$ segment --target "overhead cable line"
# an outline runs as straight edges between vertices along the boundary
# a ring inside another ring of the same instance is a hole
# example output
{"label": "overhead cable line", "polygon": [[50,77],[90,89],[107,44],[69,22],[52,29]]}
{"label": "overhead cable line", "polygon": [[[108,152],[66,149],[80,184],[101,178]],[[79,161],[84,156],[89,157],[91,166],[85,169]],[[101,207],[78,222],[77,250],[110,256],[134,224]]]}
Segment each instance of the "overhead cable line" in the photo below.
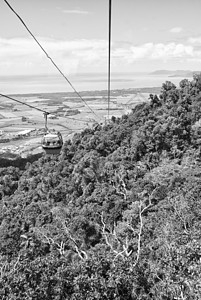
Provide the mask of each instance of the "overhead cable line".
{"label": "overhead cable line", "polygon": [[46,115],[48,115],[51,113],[46,111],[31,105],[23,102],[21,101],[6,95],[0,93],[0,96],[4,97],[17,102],[21,104],[25,105],[29,107],[37,110],[42,112]]}
{"label": "overhead cable line", "polygon": [[111,12],[112,4],[112,0],[109,0],[109,39],[108,44],[109,42],[108,53],[108,121],[110,117],[109,113],[110,111],[110,91],[111,75]]}
{"label": "overhead cable line", "polygon": [[39,42],[34,35],[27,26],[23,20],[19,15],[12,7],[8,2],[9,1],[4,0],[4,1],[7,5],[17,17],[21,22],[32,37],[51,62],[54,66],[59,72],[62,76],[68,83],[74,91],[78,96],[85,104],[91,111],[94,115],[99,118],[99,117],[94,111],[87,103],[82,97],[79,93],[74,87],[69,80],[57,65],[54,61],[49,55],[43,47]]}
{"label": "overhead cable line", "polygon": [[[8,99],[12,100],[23,105],[25,105],[33,109],[35,109],[43,113],[45,118],[45,127],[47,127],[47,117],[49,114],[53,114],[45,110],[43,110],[37,107],[31,105],[19,100],[4,94],[1,94],[0,92],[0,97],[4,97]],[[68,128],[71,130],[73,129]]]}
{"label": "overhead cable line", "polygon": [[78,121],[86,123],[94,122],[96,120],[91,121],[93,120],[85,120],[81,119],[77,118],[79,119],[75,118],[71,118],[70,116],[65,116],[64,114],[63,118],[68,118],[70,120]]}
{"label": "overhead cable line", "polygon": [[[0,97],[4,97],[8,99],[12,100],[23,105],[25,105],[33,109],[35,109],[43,113],[45,118],[45,125],[47,121],[46,117],[50,114],[54,114],[55,113],[51,113],[45,110],[43,110],[37,107],[31,105],[19,100],[4,94],[1,94],[0,92]],[[80,119],[72,118],[69,116],[63,116],[63,117],[68,119],[71,120],[80,121],[85,123],[89,123],[93,121],[88,120],[84,120]],[[69,128],[69,129],[73,131],[73,129]],[[76,131],[75,129],[74,131]]]}
{"label": "overhead cable line", "polygon": [[[1,94],[0,92],[0,96],[14,101],[19,103],[23,105],[25,105],[33,109],[35,109],[41,112],[44,112],[42,113],[48,115],[50,114],[54,114],[53,112],[49,112],[41,109],[37,107],[31,105],[19,100],[4,94]],[[87,123],[91,122],[95,122],[94,121],[79,119],[78,117],[78,119],[70,117],[71,116],[63,116],[63,118],[66,118],[72,120],[79,121]]]}

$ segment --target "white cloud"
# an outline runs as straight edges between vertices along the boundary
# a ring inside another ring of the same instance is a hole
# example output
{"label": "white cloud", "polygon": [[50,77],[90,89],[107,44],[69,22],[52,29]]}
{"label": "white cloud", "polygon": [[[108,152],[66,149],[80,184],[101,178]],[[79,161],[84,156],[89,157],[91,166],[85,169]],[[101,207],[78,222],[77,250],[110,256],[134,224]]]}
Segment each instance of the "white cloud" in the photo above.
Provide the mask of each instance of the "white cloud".
{"label": "white cloud", "polygon": [[172,43],[167,43],[169,44],[159,44],[153,45],[152,50],[151,58],[156,59],[160,59],[160,58],[164,59],[168,59],[175,58],[184,57],[193,56],[193,47],[188,45]]}
{"label": "white cloud", "polygon": [[175,28],[171,28],[169,31],[172,33],[179,33],[183,31],[182,27],[173,27]]}
{"label": "white cloud", "polygon": [[61,12],[68,14],[79,14],[86,15],[91,13],[89,11],[79,10],[64,10]]}
{"label": "white cloud", "polygon": [[199,37],[190,37],[188,40],[188,41],[190,44],[199,45],[201,44],[201,37],[197,36]]}
{"label": "white cloud", "polygon": [[[201,60],[201,37],[190,38],[184,43],[178,43],[174,42],[170,43],[146,43],[139,45],[134,45],[130,43],[118,42],[112,44],[112,63],[114,67],[121,68],[121,66],[130,65],[136,62],[142,62],[143,64],[156,61],[159,63],[167,62],[180,61],[187,62],[191,61],[193,62]],[[70,41],[42,38],[38,38],[44,48],[50,56],[65,74],[76,72],[79,68],[87,71],[92,69],[96,71],[98,66],[99,71],[107,70],[108,54],[108,42],[105,40],[100,40],[96,39],[90,40],[83,39]],[[0,75],[17,74],[30,74],[51,73],[55,73],[55,69],[42,51],[31,38],[24,39],[20,38],[10,39],[0,39]]]}
{"label": "white cloud", "polygon": [[169,60],[177,58],[188,58],[193,56],[194,54],[194,50],[192,45],[188,45],[172,43],[166,43],[168,44],[160,43],[155,44],[153,43],[147,43],[137,46],[132,46],[129,48],[125,49],[115,49],[114,53],[114,57],[119,58],[125,59],[128,63],[132,63],[132,62],[144,59],[149,60]]}
{"label": "white cloud", "polygon": [[[17,38],[13,39],[0,39],[0,75],[11,73],[18,74],[29,74],[47,72],[55,73],[55,70],[45,55],[35,42],[31,39],[21,39]],[[38,39],[43,47],[49,55],[62,70],[66,73],[76,72],[78,65],[83,65],[91,64],[96,61],[97,62],[104,60],[107,55],[107,41],[101,40],[75,40],[69,41],[40,38]]]}

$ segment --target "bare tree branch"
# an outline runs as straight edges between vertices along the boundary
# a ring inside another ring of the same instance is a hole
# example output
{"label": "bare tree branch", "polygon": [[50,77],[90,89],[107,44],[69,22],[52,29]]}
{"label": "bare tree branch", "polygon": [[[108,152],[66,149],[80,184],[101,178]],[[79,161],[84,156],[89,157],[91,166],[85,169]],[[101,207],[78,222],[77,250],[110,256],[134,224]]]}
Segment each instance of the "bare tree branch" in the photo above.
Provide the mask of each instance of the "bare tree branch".
{"label": "bare tree branch", "polygon": [[[126,236],[126,239],[125,244],[119,239],[117,235],[116,228],[115,224],[114,223],[114,228],[112,233],[107,233],[105,229],[106,229],[106,225],[104,221],[103,214],[102,212],[101,217],[101,221],[103,226],[102,231],[102,233],[105,239],[106,244],[107,244],[115,255],[114,259],[113,260],[113,264],[117,257],[121,256],[123,258],[130,256],[132,252],[132,250],[128,252],[129,245],[128,244],[128,240]],[[112,242],[109,241],[109,235],[113,237],[114,241],[117,241],[118,245],[117,248],[122,248],[124,249],[120,251],[115,249],[112,243]]]}
{"label": "bare tree branch", "polygon": [[61,255],[64,255],[65,253],[65,242],[61,241],[61,243],[60,244],[56,242],[55,241],[54,239],[48,236],[47,235],[44,231],[45,230],[40,229],[40,230],[37,228],[35,228],[34,231],[38,234],[43,236],[49,245],[54,245],[52,244],[56,245],[58,250]]}
{"label": "bare tree branch", "polygon": [[142,213],[144,210],[145,209],[141,210],[141,208],[142,204],[140,200],[139,209],[139,213],[140,223],[140,227],[138,235],[138,244],[137,255],[136,260],[134,265],[135,267],[138,262],[140,256],[141,244],[141,237],[143,224],[142,219]]}
{"label": "bare tree branch", "polygon": [[127,197],[128,191],[127,191],[125,182],[123,178],[123,174],[122,173],[120,174],[115,171],[115,175],[114,180],[111,181],[112,186],[113,186],[116,191],[116,193],[123,196],[124,200],[127,200]]}
{"label": "bare tree branch", "polygon": [[82,250],[80,250],[78,245],[76,241],[72,236],[69,231],[66,224],[64,223],[66,222],[62,222],[63,227],[68,237],[73,243],[76,251],[79,256],[82,260],[84,260],[88,259],[88,256],[86,252]]}
{"label": "bare tree branch", "polygon": [[[103,218],[103,212],[101,215],[101,221],[103,225],[102,232],[102,233],[104,236],[106,243],[115,254],[118,254],[118,251],[115,250],[112,245],[109,241],[108,239],[108,235],[105,230],[106,226],[106,225]],[[114,235],[115,237],[115,232]]]}
{"label": "bare tree branch", "polygon": [[[75,239],[72,236],[66,225],[65,221],[58,218],[64,230],[64,231],[68,238],[73,244],[76,252],[81,259],[84,260],[88,259],[88,256],[86,252],[82,250],[79,249],[79,246]],[[34,231],[39,235],[43,236],[49,245],[53,245],[53,244],[57,246],[57,249],[61,255],[65,255],[65,243],[66,242],[62,241],[59,243],[56,242],[53,238],[49,236],[41,229],[35,228]]]}
{"label": "bare tree branch", "polygon": [[[142,209],[142,202],[140,199],[139,208],[139,212],[140,226],[138,234],[137,253],[136,260],[134,264],[134,268],[136,266],[138,262],[140,257],[141,247],[141,238],[142,234],[143,224],[142,214],[151,206],[152,206],[151,199],[151,195],[149,198],[149,204]],[[134,228],[130,225],[129,228],[131,228],[132,231],[135,232]]]}

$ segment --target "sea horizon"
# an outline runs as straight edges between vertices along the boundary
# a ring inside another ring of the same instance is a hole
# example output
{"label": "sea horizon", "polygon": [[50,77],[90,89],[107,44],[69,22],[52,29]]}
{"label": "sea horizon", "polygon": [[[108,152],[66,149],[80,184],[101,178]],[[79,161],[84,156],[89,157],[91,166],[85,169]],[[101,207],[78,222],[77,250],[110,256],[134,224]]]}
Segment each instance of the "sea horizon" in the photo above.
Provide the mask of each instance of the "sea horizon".
{"label": "sea horizon", "polygon": [[[1,93],[6,94],[19,94],[59,92],[73,92],[72,87],[58,74],[36,74],[34,75],[20,75],[4,76],[0,76]],[[142,72],[134,72],[122,73],[111,73],[111,90],[120,89],[125,89],[153,87],[161,87],[165,81],[170,81],[177,86],[183,78],[179,76],[171,77],[170,74],[160,74],[154,75],[150,73]],[[108,78],[106,73],[80,73],[78,74],[73,74],[67,75],[67,77],[76,90],[80,92],[87,91],[108,90]]]}

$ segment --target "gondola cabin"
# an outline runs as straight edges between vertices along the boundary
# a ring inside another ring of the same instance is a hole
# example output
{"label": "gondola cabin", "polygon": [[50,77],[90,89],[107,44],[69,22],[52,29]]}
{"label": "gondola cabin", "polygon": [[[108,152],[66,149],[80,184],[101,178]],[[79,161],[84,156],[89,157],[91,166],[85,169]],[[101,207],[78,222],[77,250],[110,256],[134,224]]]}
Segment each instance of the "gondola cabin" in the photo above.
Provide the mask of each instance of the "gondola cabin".
{"label": "gondola cabin", "polygon": [[60,154],[63,145],[63,141],[62,136],[60,132],[52,131],[48,131],[44,136],[42,140],[42,147],[44,150],[46,154]]}

